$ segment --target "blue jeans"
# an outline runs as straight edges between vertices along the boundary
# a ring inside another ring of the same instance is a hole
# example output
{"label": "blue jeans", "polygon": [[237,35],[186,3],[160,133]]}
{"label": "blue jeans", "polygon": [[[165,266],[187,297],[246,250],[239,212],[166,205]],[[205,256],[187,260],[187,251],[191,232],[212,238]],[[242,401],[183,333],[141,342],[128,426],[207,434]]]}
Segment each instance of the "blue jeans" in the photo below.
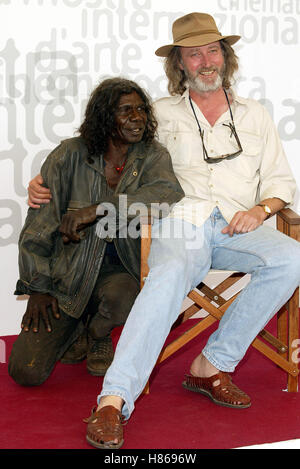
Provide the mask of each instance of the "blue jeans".
{"label": "blue jeans", "polygon": [[143,390],[145,386],[172,325],[180,313],[183,301],[189,291],[200,283],[211,268],[215,269],[239,271],[251,274],[251,280],[228,309],[219,324],[218,328],[210,337],[202,353],[216,368],[222,371],[233,372],[236,366],[243,357],[252,341],[272,317],[289,298],[300,283],[300,243],[267,226],[261,226],[252,232],[230,236],[222,234],[221,230],[228,224],[216,207],[211,215],[202,227],[197,227],[181,220],[166,218],[156,222],[153,227],[151,251],[148,260],[150,271],[144,286],[137,298],[129,315],[118,343],[113,362],[106,374],[98,403],[103,395],[119,395],[125,402],[122,411],[127,419],[134,409],[134,402]]}

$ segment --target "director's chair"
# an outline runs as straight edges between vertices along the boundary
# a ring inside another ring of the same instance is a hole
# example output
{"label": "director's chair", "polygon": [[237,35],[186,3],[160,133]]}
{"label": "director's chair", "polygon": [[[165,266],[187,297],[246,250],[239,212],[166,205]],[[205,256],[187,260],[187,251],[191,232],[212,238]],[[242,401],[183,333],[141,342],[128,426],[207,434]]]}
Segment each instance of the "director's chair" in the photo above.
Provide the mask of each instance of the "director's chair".
{"label": "director's chair", "polygon": [[[263,329],[251,344],[255,348],[287,373],[287,392],[298,392],[298,376],[299,372],[297,352],[299,344],[299,286],[290,299],[277,313],[277,332],[276,336]],[[172,328],[184,322],[200,310],[204,309],[207,315],[201,318],[198,322],[168,345],[163,348],[156,363],[162,362],[222,317],[226,310],[235,299],[239,293],[235,293],[227,300],[221,295],[228,290],[235,287],[237,282],[244,278],[246,274],[232,271],[227,278],[213,288],[209,287],[206,280],[212,273],[225,273],[225,271],[210,271],[206,279],[187,295],[193,303],[182,312]],[[290,209],[283,209],[276,214],[276,228],[283,233],[295,239],[300,241],[300,216]],[[153,221],[151,217],[141,217],[141,276],[140,285],[142,289],[149,270],[147,261],[151,243],[151,226]],[[149,393],[149,382],[143,392]]]}

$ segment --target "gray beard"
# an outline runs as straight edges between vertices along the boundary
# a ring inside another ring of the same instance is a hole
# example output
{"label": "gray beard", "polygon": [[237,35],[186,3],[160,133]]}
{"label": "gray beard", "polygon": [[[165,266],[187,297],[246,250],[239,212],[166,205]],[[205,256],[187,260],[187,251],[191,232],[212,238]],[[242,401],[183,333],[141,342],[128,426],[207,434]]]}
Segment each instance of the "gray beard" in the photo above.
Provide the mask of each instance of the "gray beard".
{"label": "gray beard", "polygon": [[222,87],[224,74],[225,70],[225,66],[224,65],[218,74],[214,82],[210,83],[206,83],[203,81],[201,79],[198,75],[195,77],[192,76],[183,64],[182,63],[185,74],[187,82],[190,88],[195,91],[199,93],[203,93],[211,91],[215,91],[221,87]]}
{"label": "gray beard", "polygon": [[198,76],[195,78],[191,77],[187,77],[187,81],[191,89],[199,93],[202,93],[211,91],[215,91],[220,88],[222,87],[222,79],[220,75],[218,74],[214,82],[210,83],[206,83],[199,78]]}

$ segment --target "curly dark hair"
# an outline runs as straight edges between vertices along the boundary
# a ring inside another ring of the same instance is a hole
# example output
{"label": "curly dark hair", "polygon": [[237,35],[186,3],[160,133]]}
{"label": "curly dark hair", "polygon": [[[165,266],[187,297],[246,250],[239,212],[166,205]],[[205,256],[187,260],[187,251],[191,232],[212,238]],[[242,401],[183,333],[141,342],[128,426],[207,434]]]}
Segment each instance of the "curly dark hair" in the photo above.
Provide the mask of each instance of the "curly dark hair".
{"label": "curly dark hair", "polygon": [[152,108],[150,97],[139,85],[132,81],[124,78],[111,78],[103,81],[95,88],[90,97],[86,108],[84,120],[78,130],[80,135],[87,146],[90,156],[95,155],[99,155],[105,153],[108,147],[108,142],[115,129],[115,111],[119,103],[121,96],[135,92],[141,97],[145,105],[145,109],[147,117],[146,127],[142,139],[145,142],[150,142],[154,139],[157,127],[157,123]]}

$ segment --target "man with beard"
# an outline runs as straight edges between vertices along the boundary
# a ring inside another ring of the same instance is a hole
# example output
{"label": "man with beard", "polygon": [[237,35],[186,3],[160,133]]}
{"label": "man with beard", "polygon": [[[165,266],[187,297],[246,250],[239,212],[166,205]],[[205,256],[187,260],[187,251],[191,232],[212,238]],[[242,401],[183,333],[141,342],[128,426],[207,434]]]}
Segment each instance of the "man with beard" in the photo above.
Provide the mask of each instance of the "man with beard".
{"label": "man with beard", "polygon": [[143,390],[171,327],[180,312],[182,301],[190,290],[200,283],[210,269],[235,270],[251,274],[251,280],[228,309],[204,348],[195,358],[183,383],[184,388],[207,396],[216,404],[237,409],[249,408],[252,399],[233,383],[230,376],[258,333],[288,299],[300,283],[300,244],[262,223],[293,200],[295,185],[275,127],[263,106],[253,100],[237,96],[231,87],[233,75],[238,70],[238,62],[232,46],[241,37],[221,35],[212,16],[201,13],[191,13],[176,20],[173,26],[173,43],[159,48],[155,54],[165,58],[165,69],[169,82],[170,97],[160,99],[155,105],[160,141],[166,145],[171,155],[175,173],[185,193],[185,197],[174,207],[169,217],[154,224],[152,244],[148,261],[150,273],[129,315],[118,344],[113,362],[106,374],[96,410],[91,415],[87,430],[87,442],[98,448],[119,448],[123,442],[122,419],[129,418],[134,408],[134,402]]}

